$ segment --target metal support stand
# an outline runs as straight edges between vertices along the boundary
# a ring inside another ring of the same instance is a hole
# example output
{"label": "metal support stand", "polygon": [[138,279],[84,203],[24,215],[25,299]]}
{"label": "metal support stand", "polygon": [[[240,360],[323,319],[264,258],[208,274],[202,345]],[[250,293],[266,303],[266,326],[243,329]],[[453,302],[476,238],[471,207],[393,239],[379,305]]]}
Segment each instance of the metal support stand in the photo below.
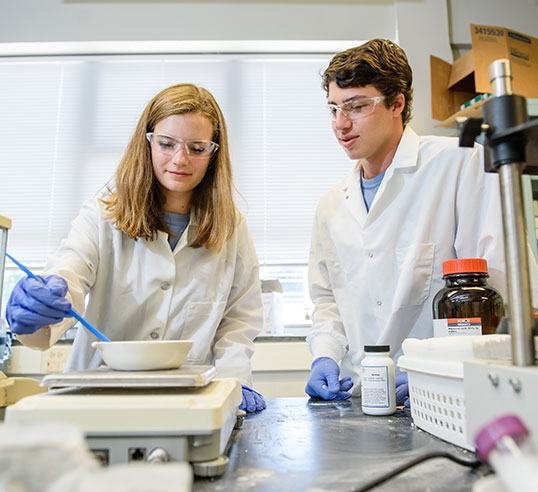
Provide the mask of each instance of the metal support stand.
{"label": "metal support stand", "polygon": [[5,261],[5,255],[7,251],[7,241],[8,231],[11,227],[11,219],[8,218],[0,214],[0,306],[1,308],[4,275]]}
{"label": "metal support stand", "polygon": [[533,152],[538,134],[538,121],[528,122],[525,98],[512,94],[510,61],[504,59],[493,62],[488,69],[494,97],[485,102],[483,106],[483,120],[469,119],[458,122],[461,146],[471,146],[478,133],[485,132],[485,141],[486,153],[485,157],[486,171],[499,173],[505,239],[510,325],[513,364],[517,366],[530,366],[535,364],[535,352],[532,330],[533,326],[529,266],[522,198],[521,176],[523,172],[535,174],[538,168]]}
{"label": "metal support stand", "polygon": [[521,366],[533,365],[535,356],[532,332],[532,303],[530,287],[529,265],[527,253],[525,228],[524,224],[521,183],[521,166],[518,162],[501,166],[499,170],[504,229],[505,233],[504,241],[505,245],[510,316],[510,329],[512,349],[512,357],[514,365]]}
{"label": "metal support stand", "polygon": [[[11,227],[11,219],[10,219],[0,214],[0,372],[3,368],[5,363],[9,358],[11,354],[11,332],[8,333],[6,329],[7,323],[5,325],[2,321],[2,299],[5,265],[5,259],[7,248],[8,231]],[[0,421],[4,417],[0,414]]]}

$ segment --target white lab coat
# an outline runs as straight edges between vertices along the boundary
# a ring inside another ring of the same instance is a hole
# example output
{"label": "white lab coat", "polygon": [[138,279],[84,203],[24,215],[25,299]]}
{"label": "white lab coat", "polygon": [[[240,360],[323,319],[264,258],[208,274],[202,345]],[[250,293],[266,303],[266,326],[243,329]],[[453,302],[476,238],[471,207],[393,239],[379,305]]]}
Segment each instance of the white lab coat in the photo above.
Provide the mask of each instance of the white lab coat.
{"label": "white lab coat", "polygon": [[[503,230],[498,175],[483,172],[483,148],[477,144],[473,149],[460,148],[455,138],[429,136],[421,137],[407,127],[368,213],[361,192],[359,172],[356,168],[320,200],[314,221],[309,268],[310,293],[314,304],[313,325],[307,341],[314,358],[328,356],[341,363],[341,376],[351,376],[355,383],[359,382],[359,366],[364,355],[362,346],[372,344],[390,344],[392,357],[397,361],[403,340],[408,337],[425,338],[433,336],[432,319],[432,299],[444,283],[442,279],[442,262],[455,258],[478,257],[487,259],[490,277],[488,281],[507,300]],[[535,281],[538,271],[532,257],[531,269]]]}
{"label": "white lab coat", "polygon": [[[261,330],[263,321],[258,259],[243,216],[236,231],[220,252],[188,246],[197,226],[192,220],[172,252],[165,232],[160,232],[154,241],[130,239],[105,218],[105,210],[96,198],[85,203],[58,251],[49,260],[44,274],[57,274],[66,279],[69,286],[68,296],[74,308],[112,340],[190,339],[194,341],[188,361],[199,364],[215,364],[219,377],[237,377],[243,385],[252,386],[250,359],[254,349],[253,340]],[[78,328],[66,370],[78,370],[99,366],[102,362],[101,355],[90,346],[96,338],[83,328]],[[42,349],[52,346],[64,332],[75,324],[74,318],[67,318],[62,322],[29,335],[20,336],[21,341],[27,345]]]}

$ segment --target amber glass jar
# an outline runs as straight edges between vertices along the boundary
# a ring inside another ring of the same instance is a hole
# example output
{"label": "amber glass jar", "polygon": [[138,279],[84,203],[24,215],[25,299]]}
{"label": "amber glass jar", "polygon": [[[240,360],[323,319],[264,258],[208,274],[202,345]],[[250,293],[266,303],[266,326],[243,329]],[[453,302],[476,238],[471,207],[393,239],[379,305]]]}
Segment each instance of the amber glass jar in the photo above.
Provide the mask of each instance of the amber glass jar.
{"label": "amber glass jar", "polygon": [[498,292],[487,283],[487,278],[489,277],[486,260],[477,258],[448,260],[443,263],[443,278],[446,284],[435,296],[433,302],[434,336],[469,335],[491,334],[495,333],[498,325],[504,314],[504,306],[502,298]]}

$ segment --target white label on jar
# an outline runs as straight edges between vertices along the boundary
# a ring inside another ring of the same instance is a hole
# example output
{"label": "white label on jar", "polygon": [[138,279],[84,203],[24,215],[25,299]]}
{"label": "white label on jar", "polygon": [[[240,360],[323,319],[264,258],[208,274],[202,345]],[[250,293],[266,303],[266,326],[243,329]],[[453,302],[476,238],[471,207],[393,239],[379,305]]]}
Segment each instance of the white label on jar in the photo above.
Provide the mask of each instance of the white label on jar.
{"label": "white label on jar", "polygon": [[363,407],[384,408],[389,408],[389,390],[388,386],[389,382],[388,366],[361,366],[361,403]]}
{"label": "white label on jar", "polygon": [[482,335],[482,327],[481,318],[477,317],[478,318],[459,318],[437,319],[433,320],[433,329],[434,337],[461,336]]}

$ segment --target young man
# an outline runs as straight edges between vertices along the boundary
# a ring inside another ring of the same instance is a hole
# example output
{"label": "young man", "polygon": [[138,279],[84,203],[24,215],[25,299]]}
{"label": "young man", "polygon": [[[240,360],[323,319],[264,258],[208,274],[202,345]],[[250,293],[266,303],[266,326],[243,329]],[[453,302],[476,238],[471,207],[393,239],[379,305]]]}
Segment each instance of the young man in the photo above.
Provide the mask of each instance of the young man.
{"label": "young man", "polygon": [[309,270],[310,293],[314,304],[313,325],[308,341],[314,360],[306,391],[309,395],[326,399],[346,399],[359,390],[359,371],[364,345],[389,344],[394,361],[400,355],[402,342],[406,337],[427,338],[432,336],[432,298],[442,286],[442,263],[448,259],[478,257],[487,259],[491,284],[507,299],[503,231],[498,176],[484,172],[482,147],[460,148],[457,139],[433,136],[419,137],[408,125],[411,115],[412,89],[412,72],[403,50],[390,40],[375,39],[334,56],[323,76],[334,134],[346,153],[356,164],[351,172],[320,200],[314,221]]}

